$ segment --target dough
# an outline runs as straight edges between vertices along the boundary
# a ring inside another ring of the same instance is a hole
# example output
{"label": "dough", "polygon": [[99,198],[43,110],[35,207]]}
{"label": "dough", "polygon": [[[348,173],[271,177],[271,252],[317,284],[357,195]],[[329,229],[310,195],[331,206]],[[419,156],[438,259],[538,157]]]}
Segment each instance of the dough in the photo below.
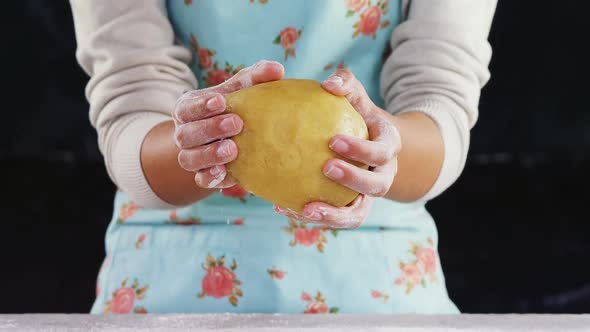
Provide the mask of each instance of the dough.
{"label": "dough", "polygon": [[359,193],[338,184],[325,176],[322,171],[323,165],[329,160],[338,156],[328,146],[330,139],[337,134],[351,135],[366,139],[369,134],[364,121],[360,115],[344,97],[337,97],[324,90],[318,82],[312,80],[286,79],[260,84],[232,93],[226,97],[227,111],[238,114],[244,122],[243,132],[233,138],[238,146],[238,158],[227,165],[229,173],[248,191],[259,197],[285,208],[300,212],[305,204],[312,201],[323,201],[339,207],[348,205]]}

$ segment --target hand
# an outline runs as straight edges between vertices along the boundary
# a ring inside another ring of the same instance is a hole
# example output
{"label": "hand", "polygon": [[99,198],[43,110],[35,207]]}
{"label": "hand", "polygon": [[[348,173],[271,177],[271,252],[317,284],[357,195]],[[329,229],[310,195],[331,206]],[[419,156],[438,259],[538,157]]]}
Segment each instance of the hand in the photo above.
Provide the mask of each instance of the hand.
{"label": "hand", "polygon": [[302,216],[276,206],[274,211],[294,219],[312,223],[322,224],[334,228],[355,228],[360,226],[369,213],[375,197],[381,197],[387,194],[392,184],[397,171],[397,154],[401,148],[401,136],[391,120],[392,116],[375,105],[368,96],[363,86],[350,71],[341,68],[323,82],[322,86],[329,92],[338,96],[345,96],[364,120],[368,128],[369,134],[369,140],[360,139],[352,136],[338,135],[332,138],[329,144],[329,148],[343,157],[370,166],[369,170],[362,169],[340,159],[332,159],[326,162],[323,168],[323,172],[328,178],[361,194],[346,207],[338,208],[322,202],[312,202],[305,205]]}
{"label": "hand", "polygon": [[225,164],[234,160],[238,154],[237,145],[229,138],[241,132],[244,123],[238,115],[225,113],[226,107],[225,96],[235,91],[257,84],[281,79],[284,74],[284,68],[280,63],[262,60],[249,67],[243,69],[227,81],[211,88],[189,91],[179,98],[173,112],[173,117],[176,127],[174,136],[176,144],[181,150],[178,155],[178,161],[182,168],[188,171],[196,171],[195,181],[198,186],[205,188],[227,188],[236,184],[235,180],[227,175]]}

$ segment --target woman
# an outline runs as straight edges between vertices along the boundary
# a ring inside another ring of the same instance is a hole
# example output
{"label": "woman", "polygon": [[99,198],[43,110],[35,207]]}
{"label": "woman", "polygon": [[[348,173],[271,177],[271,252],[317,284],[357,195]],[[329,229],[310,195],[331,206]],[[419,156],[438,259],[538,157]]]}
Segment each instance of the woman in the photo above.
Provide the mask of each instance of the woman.
{"label": "woman", "polygon": [[[492,0],[415,1],[361,0],[297,1],[263,0],[168,0],[71,0],[78,43],[77,59],[91,77],[86,89],[92,123],[96,128],[109,175],[118,187],[114,216],[106,236],[107,254],[99,275],[93,313],[197,312],[364,313],[457,313],[457,309],[447,294],[436,248],[438,242],[435,224],[423,204],[441,193],[455,181],[463,169],[469,144],[469,131],[476,121],[480,88],[490,79],[487,67],[492,53],[487,38],[496,3]],[[225,113],[225,95],[242,88],[286,77],[316,79],[331,94],[345,96],[363,117],[369,129],[369,141],[337,135],[328,146],[341,156],[373,166],[368,172],[338,159],[328,161],[322,170],[327,177],[362,194],[348,206],[340,209],[320,202],[309,202],[299,216],[246,193],[227,173],[225,165],[240,153],[231,138],[244,128],[238,115]],[[389,45],[393,52],[384,56]]]}

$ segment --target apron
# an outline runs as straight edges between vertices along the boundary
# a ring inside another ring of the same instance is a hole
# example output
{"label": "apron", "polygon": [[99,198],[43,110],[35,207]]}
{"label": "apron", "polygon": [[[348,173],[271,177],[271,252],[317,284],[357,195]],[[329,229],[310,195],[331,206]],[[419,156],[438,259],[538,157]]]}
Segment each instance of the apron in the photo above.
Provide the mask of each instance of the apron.
{"label": "apron", "polygon": [[[142,209],[121,192],[116,195],[114,213],[106,235],[106,256],[97,279],[97,296],[91,313],[205,313],[228,312],[251,313],[459,313],[448,296],[437,250],[438,237],[435,224],[422,203],[405,204],[382,199],[376,201],[366,222],[355,230],[333,230],[325,227],[293,221],[274,213],[272,204],[243,191],[224,190],[187,207],[176,210]],[[286,77],[323,80],[338,67],[346,67],[356,75],[377,105],[384,105],[379,93],[379,75],[392,30],[400,22],[401,10],[399,1],[373,0],[256,0],[168,0],[167,11],[178,41],[191,49],[194,55],[191,65],[201,87],[216,85],[243,68],[261,59],[280,61],[285,67]]]}

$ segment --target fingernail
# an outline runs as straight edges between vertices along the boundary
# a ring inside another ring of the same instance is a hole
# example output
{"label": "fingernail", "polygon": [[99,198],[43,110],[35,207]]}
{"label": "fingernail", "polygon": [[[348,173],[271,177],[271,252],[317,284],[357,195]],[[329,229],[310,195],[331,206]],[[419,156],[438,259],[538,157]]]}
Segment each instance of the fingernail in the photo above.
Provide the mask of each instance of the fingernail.
{"label": "fingernail", "polygon": [[230,116],[228,117],[227,117],[220,122],[219,126],[222,131],[227,132],[233,131],[236,127],[236,124],[234,120],[234,116]]}
{"label": "fingernail", "polygon": [[218,165],[217,165],[210,168],[210,174],[214,176],[216,176],[223,172],[222,171],[224,170]]}
{"label": "fingernail", "polygon": [[230,156],[232,152],[230,147],[230,143],[222,143],[220,147],[218,148],[217,153],[219,157],[226,157]]}
{"label": "fingernail", "polygon": [[339,87],[343,85],[343,80],[341,77],[337,76],[330,76],[325,82],[327,85],[328,83],[334,85],[335,87]]}
{"label": "fingernail", "polygon": [[213,110],[213,111],[217,110],[223,106],[219,96],[217,95],[207,101],[206,106],[209,110]]}
{"label": "fingernail", "polygon": [[332,179],[341,179],[344,175],[344,171],[338,167],[334,166],[335,165],[331,165],[327,168],[329,169],[326,169],[325,174],[326,175]]}
{"label": "fingernail", "polygon": [[270,63],[271,62],[266,60],[262,60],[258,62],[254,65],[253,72],[256,74],[262,74],[263,70],[263,66],[268,63]]}
{"label": "fingernail", "polygon": [[224,177],[217,177],[213,179],[212,179],[210,183],[208,183],[207,187],[209,188],[213,188],[220,184],[224,179]]}
{"label": "fingernail", "polygon": [[308,210],[304,212],[304,218],[311,220],[319,220],[321,219],[321,215],[319,212],[315,211],[312,211]]}
{"label": "fingernail", "polygon": [[330,147],[331,149],[337,152],[347,152],[349,147],[347,143],[341,139],[334,139],[330,145]]}

